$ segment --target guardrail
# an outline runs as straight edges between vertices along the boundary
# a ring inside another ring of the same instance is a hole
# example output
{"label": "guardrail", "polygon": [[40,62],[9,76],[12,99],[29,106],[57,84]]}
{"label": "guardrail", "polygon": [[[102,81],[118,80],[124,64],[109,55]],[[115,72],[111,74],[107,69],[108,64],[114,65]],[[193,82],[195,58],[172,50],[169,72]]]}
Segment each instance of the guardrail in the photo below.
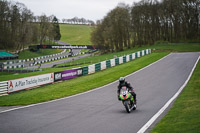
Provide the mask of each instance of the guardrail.
{"label": "guardrail", "polygon": [[8,92],[8,81],[3,81],[5,82],[0,82],[0,95],[7,94]]}
{"label": "guardrail", "polygon": [[139,51],[128,55],[120,56],[122,57],[117,57],[113,59],[111,59],[87,66],[76,68],[59,72],[45,74],[28,77],[17,79],[1,82],[0,83],[0,95],[3,94],[10,93],[26,89],[34,88],[45,84],[50,84],[54,82],[66,80],[78,77],[78,76],[82,76],[95,73],[105,69],[113,67],[120,64],[128,62],[135,59],[146,55],[151,53],[151,49],[147,49],[145,50]]}

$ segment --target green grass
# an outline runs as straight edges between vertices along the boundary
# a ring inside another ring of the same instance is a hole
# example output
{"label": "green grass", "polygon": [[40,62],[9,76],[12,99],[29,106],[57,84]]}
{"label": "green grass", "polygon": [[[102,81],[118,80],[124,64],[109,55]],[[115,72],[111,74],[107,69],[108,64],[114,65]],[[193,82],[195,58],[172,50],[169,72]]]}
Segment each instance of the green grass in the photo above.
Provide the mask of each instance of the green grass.
{"label": "green grass", "polygon": [[[65,63],[57,65],[58,66],[74,65],[79,64],[85,64],[85,62],[88,66],[88,64],[97,63],[105,60],[114,58],[115,56],[119,57],[125,55],[142,50],[150,48],[153,50],[151,51],[160,52],[164,52],[162,51],[169,52],[184,52],[186,51],[191,52],[200,51],[200,44],[181,44],[183,45],[177,44],[158,44],[160,45],[147,46],[137,47],[123,51],[114,53],[106,54],[100,56],[88,57],[87,57],[83,59],[76,60],[72,62]],[[77,67],[80,66],[82,65],[77,65]]]}
{"label": "green grass", "polygon": [[91,45],[90,37],[91,31],[92,33],[92,28],[91,26],[83,25],[72,25],[64,24],[60,24],[61,40],[61,41],[74,45]]}
{"label": "green grass", "polygon": [[[69,43],[73,45],[91,45],[90,36],[90,35],[92,31],[93,27],[85,25],[76,25],[60,24],[61,39],[61,41]],[[41,49],[40,52],[30,52],[29,50],[25,50],[19,54],[19,59],[25,59],[37,57],[42,56],[58,53],[62,51],[62,49],[50,50],[52,49]],[[35,45],[37,44],[33,44],[31,45]],[[14,49],[10,49],[11,51]],[[2,62],[6,61],[4,60],[5,61],[0,61]],[[47,42],[48,44],[48,41]]]}
{"label": "green grass", "polygon": [[153,45],[150,47],[154,50],[152,51],[162,51],[160,52],[164,51],[177,52],[199,52],[200,50],[200,43],[180,43],[182,44],[176,43],[170,43],[172,44],[168,43],[170,44],[159,44]]}
{"label": "green grass", "polygon": [[[37,75],[46,73],[55,72],[66,70],[73,68],[85,66],[109,59],[113,58],[116,56],[121,56],[136,52],[144,49],[151,48],[153,52],[154,51],[157,52],[161,52],[165,51],[166,52],[170,52],[174,51],[175,52],[194,51],[200,51],[200,44],[181,44],[183,45],[177,44],[160,44],[158,45],[146,46],[131,48],[133,49],[128,49],[124,51],[112,53],[105,54],[97,56],[83,58],[83,59],[76,60],[72,62],[61,64],[57,66],[70,65],[74,65],[69,67],[55,68],[48,68],[42,69],[43,71],[34,72],[30,73],[23,73],[16,75],[12,74],[14,73],[9,74],[3,73],[0,72],[0,81],[4,81],[14,79],[20,78]],[[154,48],[156,50],[153,50]],[[79,65],[80,64],[82,65]]]}
{"label": "green grass", "polygon": [[54,50],[50,49],[40,49],[40,51],[38,52],[32,52],[28,50],[26,50],[22,52],[19,53],[19,59],[28,59],[42,56],[54,54],[59,53],[63,51],[63,49],[52,49]]}
{"label": "green grass", "polygon": [[[14,60],[25,59],[29,59],[42,56],[54,54],[59,53],[63,51],[63,49],[40,49],[40,51],[38,52],[32,52],[28,50],[25,50],[21,52],[18,54],[19,58]],[[8,60],[0,60],[0,62],[4,62]]]}
{"label": "green grass", "polygon": [[200,61],[197,65],[195,70],[189,82],[181,94],[175,102],[174,104],[168,113],[156,126],[151,132],[154,133],[200,133],[200,76],[199,78],[200,72]]}
{"label": "green grass", "polygon": [[[129,49],[124,51],[111,53],[99,55],[100,56],[94,56],[96,55],[88,57],[77,60],[75,60],[72,62],[65,63],[57,65],[57,66],[70,65],[81,64],[81,63],[85,64],[89,65],[87,64],[92,64],[96,63],[110,59],[114,59],[113,58],[122,56],[127,55],[132,53],[137,52],[141,50],[143,50],[148,47],[143,47],[139,48]],[[78,67],[81,65],[77,66]]]}
{"label": "green grass", "polygon": [[[103,54],[104,55],[94,56],[88,57],[73,61],[73,62],[66,63],[58,65],[58,66],[69,65],[76,65],[75,66],[74,66],[58,68],[49,68],[41,69],[44,71],[40,71],[28,73],[22,73],[15,75],[13,73],[5,75],[0,73],[0,81],[4,81],[14,79],[21,78],[25,77],[38,75],[41,74],[49,73],[53,72],[57,72],[67,70],[73,68],[86,66],[92,64],[109,59],[114,58],[114,56],[120,56],[133,53],[140,50],[144,49],[144,47],[142,47],[140,48],[130,49],[125,51],[113,53]],[[85,64],[77,65],[74,64],[81,64],[79,63],[83,63]]]}
{"label": "green grass", "polygon": [[[150,64],[167,55],[169,53],[164,52],[162,53],[152,53],[152,54],[141,57],[133,61],[107,69],[103,71],[94,74],[81,77],[61,82],[62,83],[57,83],[50,85],[48,85],[34,89],[20,92],[11,94],[7,96],[4,96],[0,97],[0,106],[22,105],[26,105],[31,104],[47,101],[59,98],[66,97],[72,95],[90,90],[94,88],[99,87],[114,81],[118,79],[119,77],[127,75],[144,67]],[[114,75],[112,74],[115,73]]]}

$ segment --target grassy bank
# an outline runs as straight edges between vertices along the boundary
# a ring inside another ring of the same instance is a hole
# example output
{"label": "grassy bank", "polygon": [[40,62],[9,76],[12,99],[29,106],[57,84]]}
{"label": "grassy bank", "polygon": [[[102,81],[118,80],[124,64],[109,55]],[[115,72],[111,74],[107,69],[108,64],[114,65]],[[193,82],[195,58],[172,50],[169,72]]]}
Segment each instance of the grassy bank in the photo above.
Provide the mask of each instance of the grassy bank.
{"label": "grassy bank", "polygon": [[64,81],[63,82],[45,86],[36,89],[24,91],[6,96],[4,96],[0,97],[0,106],[15,105],[26,105],[41,102],[47,101],[55,99],[72,95],[86,91],[90,90],[94,88],[99,87],[114,81],[118,79],[119,77],[127,75],[144,67],[154,62],[167,55],[169,53],[153,53],[124,64],[116,66],[94,74],[81,77],[70,80]]}
{"label": "grassy bank", "polygon": [[40,49],[40,51],[38,52],[32,52],[28,50],[26,50],[24,51],[19,53],[19,59],[29,59],[42,56],[54,54],[59,53],[63,51],[63,49],[52,49],[54,50],[50,49]]}
{"label": "grassy bank", "polygon": [[200,133],[200,86],[200,77],[199,79],[200,71],[200,62],[199,62],[190,80],[187,85],[172,107],[168,113],[156,126],[152,131],[152,133]]}
{"label": "grassy bank", "polygon": [[62,36],[61,37],[61,41],[66,42],[73,45],[91,45],[90,37],[91,31],[92,33],[92,28],[91,26],[81,25],[74,25],[64,24],[60,24],[60,31]]}

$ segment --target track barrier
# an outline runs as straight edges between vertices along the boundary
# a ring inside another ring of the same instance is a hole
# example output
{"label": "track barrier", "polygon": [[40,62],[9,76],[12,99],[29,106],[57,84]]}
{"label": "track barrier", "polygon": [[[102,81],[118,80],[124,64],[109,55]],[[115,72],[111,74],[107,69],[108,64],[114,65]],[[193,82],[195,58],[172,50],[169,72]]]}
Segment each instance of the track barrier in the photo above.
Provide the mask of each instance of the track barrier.
{"label": "track barrier", "polygon": [[26,89],[29,89],[46,84],[50,84],[54,82],[72,79],[77,77],[92,74],[98,72],[102,70],[116,66],[130,61],[140,57],[144,56],[148,54],[151,54],[151,49],[147,49],[145,50],[139,51],[131,54],[119,57],[118,57],[104,61],[94,64],[87,66],[76,68],[59,72],[45,74],[34,76],[17,79],[0,82],[0,95],[14,92]]}

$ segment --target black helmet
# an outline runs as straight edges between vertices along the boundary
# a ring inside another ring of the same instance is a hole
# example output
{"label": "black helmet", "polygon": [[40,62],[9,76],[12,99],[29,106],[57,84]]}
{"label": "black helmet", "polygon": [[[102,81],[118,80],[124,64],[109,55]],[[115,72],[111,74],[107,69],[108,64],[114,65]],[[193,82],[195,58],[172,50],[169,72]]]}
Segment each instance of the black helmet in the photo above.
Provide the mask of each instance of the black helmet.
{"label": "black helmet", "polygon": [[120,77],[119,80],[120,83],[124,83],[125,82],[125,78],[124,77]]}

